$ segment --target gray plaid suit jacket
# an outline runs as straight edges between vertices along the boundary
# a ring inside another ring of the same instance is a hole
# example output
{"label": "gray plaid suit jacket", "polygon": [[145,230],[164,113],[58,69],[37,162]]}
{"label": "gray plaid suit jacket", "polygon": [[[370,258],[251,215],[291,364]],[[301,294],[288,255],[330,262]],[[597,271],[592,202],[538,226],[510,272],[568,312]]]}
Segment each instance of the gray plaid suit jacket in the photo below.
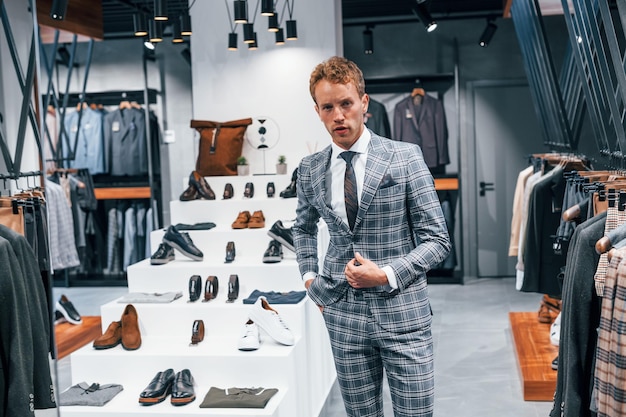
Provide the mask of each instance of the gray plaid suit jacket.
{"label": "gray plaid suit jacket", "polygon": [[[361,199],[353,231],[326,203],[325,175],[329,165],[331,153],[330,146],[303,159],[298,169],[297,185],[298,201],[296,221],[292,228],[300,273],[314,272],[319,274],[308,290],[309,297],[318,305],[329,305],[341,299],[349,287],[344,274],[344,267],[357,251],[380,267],[391,265],[397,278],[398,289],[390,292],[386,286],[362,290],[371,310],[382,326],[398,331],[414,329],[430,323],[431,312],[426,289],[426,272],[447,257],[451,246],[445,221],[435,189],[433,179],[424,161],[420,148],[413,144],[394,141],[381,137],[372,132]],[[327,223],[330,239],[321,275],[318,270],[317,222],[321,218]]]}

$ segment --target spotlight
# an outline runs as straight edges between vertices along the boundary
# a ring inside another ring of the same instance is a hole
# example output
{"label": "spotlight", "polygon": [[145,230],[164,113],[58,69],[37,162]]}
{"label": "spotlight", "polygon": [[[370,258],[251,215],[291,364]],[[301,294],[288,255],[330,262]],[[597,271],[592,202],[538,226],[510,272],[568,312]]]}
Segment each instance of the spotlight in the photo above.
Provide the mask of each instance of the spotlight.
{"label": "spotlight", "polygon": [[287,20],[286,23],[286,29],[287,35],[286,39],[289,40],[296,40],[298,39],[297,30],[297,24],[296,20]]}
{"label": "spotlight", "polygon": [[50,18],[57,20],[63,20],[66,13],[69,0],[53,0],[52,5],[50,11]]}
{"label": "spotlight", "polygon": [[167,11],[167,0],[154,0],[154,20],[161,21],[166,21],[168,20]]}
{"label": "spotlight", "polygon": [[173,30],[172,28],[173,36],[172,43],[180,43],[184,42],[184,40],[181,33],[181,27],[180,20],[174,18],[173,23]]}
{"label": "spotlight", "polygon": [[491,41],[497,29],[497,25],[493,22],[492,21],[488,21],[487,25],[484,30],[480,37],[479,41],[479,45],[482,47],[486,47]]}
{"label": "spotlight", "polygon": [[66,46],[64,45],[59,48],[58,48],[57,52],[59,56],[60,57],[58,62],[59,62],[67,67],[69,67],[70,61],[70,54]]}
{"label": "spotlight", "polygon": [[437,24],[430,14],[424,3],[418,3],[416,9],[414,9],[419,19],[424,25],[426,28],[427,32],[432,32],[437,28]]}
{"label": "spotlight", "polygon": [[160,22],[153,20],[150,21],[149,34],[149,38],[150,42],[155,43],[161,42],[163,39],[163,31]]}
{"label": "spotlight", "polygon": [[282,28],[278,28],[278,29],[275,33],[275,44],[278,45],[283,45],[285,44],[284,29]]}
{"label": "spotlight", "polygon": [[155,47],[154,43],[153,43],[148,40],[147,39],[144,43],[144,47],[149,50],[154,50],[155,48]]}
{"label": "spotlight", "polygon": [[363,32],[364,52],[366,55],[373,54],[374,50],[373,43],[373,33],[370,27],[366,27],[366,28]]}
{"label": "spotlight", "polygon": [[228,50],[235,51],[239,48],[237,46],[237,42],[238,34],[235,32],[231,32],[230,34],[229,32],[228,45]]}
{"label": "spotlight", "polygon": [[148,27],[147,20],[146,16],[142,13],[134,13],[133,16],[134,32],[135,36],[146,36],[148,33]]}
{"label": "spotlight", "polygon": [[261,15],[266,16],[273,16],[274,14],[274,1],[272,0],[262,0]]}
{"label": "spotlight", "polygon": [[252,23],[245,23],[244,25],[243,23],[244,43],[245,43],[249,44],[254,42],[255,40],[255,34],[254,30],[253,25]]}
{"label": "spotlight", "polygon": [[278,18],[278,14],[276,13],[273,15],[268,17],[268,31],[273,32],[277,32],[279,28]]}
{"label": "spotlight", "polygon": [[190,15],[188,13],[186,14],[181,15],[180,19],[181,25],[181,35],[186,36],[191,36],[192,34],[192,28]]}
{"label": "spotlight", "polygon": [[234,8],[234,23],[247,23],[248,21],[247,4],[247,0],[236,0],[233,2]]}

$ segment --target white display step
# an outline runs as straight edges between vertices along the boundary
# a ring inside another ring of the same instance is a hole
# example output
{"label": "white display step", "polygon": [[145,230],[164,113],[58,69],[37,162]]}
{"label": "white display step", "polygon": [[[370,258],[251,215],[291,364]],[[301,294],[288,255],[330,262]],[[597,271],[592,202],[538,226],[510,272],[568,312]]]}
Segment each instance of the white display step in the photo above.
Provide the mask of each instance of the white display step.
{"label": "white display step", "polygon": [[[205,327],[205,338],[209,340],[215,338],[224,344],[224,349],[236,348],[236,344],[241,331],[248,319],[250,311],[255,308],[253,304],[243,304],[241,298],[232,303],[226,303],[224,297],[205,302],[198,301],[190,303],[185,299],[181,298],[170,303],[161,304],[143,303],[124,303],[117,300],[104,304],[101,308],[101,317],[103,332],[112,321],[119,321],[127,304],[131,304],[136,308],[141,335],[148,340],[157,338],[157,343],[177,345],[181,343],[189,343],[191,336],[191,331],[194,320],[203,320]],[[307,310],[305,304],[311,302],[306,296],[299,304],[275,304],[271,305],[280,315],[282,319],[296,337],[300,337],[305,330]]]}
{"label": "white display step", "polygon": [[[169,396],[161,403],[149,406],[143,406],[138,403],[138,395],[145,387],[124,385],[124,390],[103,407],[71,406],[64,406],[60,408],[62,417],[83,417],[87,415],[102,417],[139,417],[143,416],[158,417],[214,416],[233,417],[276,417],[287,416],[289,411],[284,400],[289,393],[289,389],[285,387],[275,387],[279,390],[270,400],[264,409],[223,408],[217,409],[199,408],[204,396],[209,390],[211,386],[195,386],[196,397],[195,401],[184,406],[172,406]],[[218,387],[223,389],[229,387]]]}

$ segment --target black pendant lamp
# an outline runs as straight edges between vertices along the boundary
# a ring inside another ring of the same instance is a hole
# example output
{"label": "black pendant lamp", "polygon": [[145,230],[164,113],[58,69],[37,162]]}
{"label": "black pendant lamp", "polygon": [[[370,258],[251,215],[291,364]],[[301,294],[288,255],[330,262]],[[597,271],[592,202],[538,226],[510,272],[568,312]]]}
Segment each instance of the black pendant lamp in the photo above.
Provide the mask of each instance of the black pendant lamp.
{"label": "black pendant lamp", "polygon": [[234,23],[247,23],[248,21],[247,4],[247,0],[236,0],[233,2],[234,8]]}
{"label": "black pendant lamp", "polygon": [[285,44],[284,29],[279,27],[277,32],[275,32],[275,44],[278,45],[283,45]]}
{"label": "black pendant lamp", "polygon": [[274,0],[262,0],[261,15],[264,16],[273,16],[275,12],[274,9]]}
{"label": "black pendant lamp", "polygon": [[142,13],[134,13],[133,16],[134,32],[135,36],[142,37],[148,35],[148,24],[147,17]]}
{"label": "black pendant lamp", "polygon": [[296,20],[287,20],[286,23],[286,31],[287,35],[286,39],[289,40],[296,40],[298,39],[297,30],[297,24]]}
{"label": "black pendant lamp", "polygon": [[154,0],[154,20],[161,21],[166,21],[168,20],[167,11],[167,0]]}
{"label": "black pendant lamp", "polygon": [[181,35],[186,36],[191,36],[192,34],[192,28],[190,15],[188,13],[184,13],[186,14],[181,15],[180,19],[181,29]]}

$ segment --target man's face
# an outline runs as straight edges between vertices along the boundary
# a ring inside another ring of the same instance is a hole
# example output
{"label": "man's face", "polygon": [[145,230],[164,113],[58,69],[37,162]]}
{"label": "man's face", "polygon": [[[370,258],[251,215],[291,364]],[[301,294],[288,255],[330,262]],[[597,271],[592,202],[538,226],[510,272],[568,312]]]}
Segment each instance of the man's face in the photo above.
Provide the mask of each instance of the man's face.
{"label": "man's face", "polygon": [[315,87],[314,91],[316,100],[315,109],[331,136],[334,143],[340,147],[347,150],[357,141],[361,134],[364,126],[363,116],[367,110],[369,98],[365,93],[363,97],[359,97],[356,87],[353,83],[344,84],[338,83],[332,83],[326,80],[321,80]]}

